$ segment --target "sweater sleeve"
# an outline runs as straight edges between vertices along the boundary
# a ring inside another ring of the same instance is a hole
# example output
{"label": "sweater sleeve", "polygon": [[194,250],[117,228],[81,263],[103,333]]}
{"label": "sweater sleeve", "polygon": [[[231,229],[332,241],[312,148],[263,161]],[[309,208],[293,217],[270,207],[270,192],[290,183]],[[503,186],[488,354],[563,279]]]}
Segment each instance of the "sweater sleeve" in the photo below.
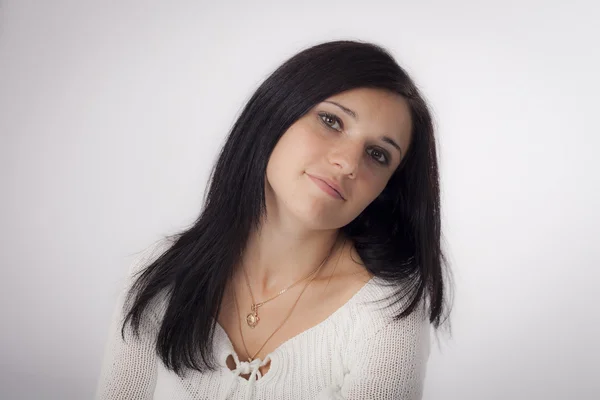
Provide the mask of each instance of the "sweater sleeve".
{"label": "sweater sleeve", "polygon": [[406,318],[398,321],[391,320],[361,346],[356,355],[356,360],[350,370],[346,372],[341,385],[328,388],[320,394],[317,400],[361,400],[366,399],[389,400],[418,400],[422,398],[423,386],[430,350],[429,323],[423,311],[416,310]]}
{"label": "sweater sleeve", "polygon": [[95,400],[145,400],[153,398],[157,377],[157,368],[158,358],[155,352],[155,344],[147,318],[142,320],[140,326],[140,334],[139,339],[133,333],[128,322],[125,331],[125,342],[121,335],[121,328],[125,316],[123,308],[127,293],[133,283],[134,274],[146,265],[147,258],[141,256],[130,266],[125,286],[119,295],[113,313],[104,350],[103,358],[95,395]]}

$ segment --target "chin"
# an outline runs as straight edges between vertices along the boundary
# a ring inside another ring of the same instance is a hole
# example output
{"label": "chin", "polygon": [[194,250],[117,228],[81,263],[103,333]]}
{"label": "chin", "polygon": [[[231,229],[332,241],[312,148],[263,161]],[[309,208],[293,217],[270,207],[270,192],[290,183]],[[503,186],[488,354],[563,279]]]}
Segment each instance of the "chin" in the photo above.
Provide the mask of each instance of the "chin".
{"label": "chin", "polygon": [[321,199],[316,199],[313,197],[301,202],[300,198],[293,199],[295,206],[292,212],[297,220],[301,221],[302,224],[315,230],[328,230],[340,228],[348,224],[352,220],[348,220],[347,215],[343,214],[339,206],[332,206]]}

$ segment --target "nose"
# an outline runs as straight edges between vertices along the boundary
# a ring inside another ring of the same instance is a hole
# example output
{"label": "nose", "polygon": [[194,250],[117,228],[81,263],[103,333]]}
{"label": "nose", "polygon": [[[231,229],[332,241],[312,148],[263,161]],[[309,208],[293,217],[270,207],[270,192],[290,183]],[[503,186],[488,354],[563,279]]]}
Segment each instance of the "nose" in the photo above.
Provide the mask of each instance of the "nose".
{"label": "nose", "polygon": [[329,159],[330,163],[339,169],[341,173],[352,177],[356,176],[362,154],[362,144],[352,142],[337,146],[330,152]]}

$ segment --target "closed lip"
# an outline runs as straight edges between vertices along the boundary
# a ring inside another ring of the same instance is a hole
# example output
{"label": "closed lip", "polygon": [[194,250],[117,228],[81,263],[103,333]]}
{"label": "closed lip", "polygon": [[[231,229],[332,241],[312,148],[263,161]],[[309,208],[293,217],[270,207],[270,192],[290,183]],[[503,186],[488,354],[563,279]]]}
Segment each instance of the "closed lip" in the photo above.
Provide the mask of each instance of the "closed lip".
{"label": "closed lip", "polygon": [[334,180],[316,175],[312,174],[307,174],[310,176],[314,178],[318,179],[322,181],[337,192],[344,201],[346,198],[345,194],[341,188]]}

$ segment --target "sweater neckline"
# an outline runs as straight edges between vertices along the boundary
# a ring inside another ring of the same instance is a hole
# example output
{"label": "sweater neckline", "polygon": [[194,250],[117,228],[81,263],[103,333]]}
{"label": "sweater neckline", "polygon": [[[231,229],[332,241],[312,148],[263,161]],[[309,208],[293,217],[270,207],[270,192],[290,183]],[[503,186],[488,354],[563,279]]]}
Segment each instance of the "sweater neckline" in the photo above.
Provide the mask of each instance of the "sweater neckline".
{"label": "sweater neckline", "polygon": [[[277,365],[278,354],[298,340],[314,331],[323,327],[328,324],[346,309],[367,295],[369,286],[370,287],[377,277],[373,276],[342,305],[322,321],[288,339],[264,357],[264,359],[254,359],[264,363],[265,360],[270,359],[271,363],[269,370],[262,378],[253,381],[256,384],[262,384],[263,381],[268,381],[275,374]],[[227,348],[220,353],[220,360],[223,366],[232,373],[234,372],[227,366],[226,361],[231,354],[236,362],[239,358],[227,333],[217,320],[213,318],[216,328],[220,333],[225,343]],[[248,379],[238,376],[239,379],[249,382]],[[238,364],[235,368],[239,368]]]}

